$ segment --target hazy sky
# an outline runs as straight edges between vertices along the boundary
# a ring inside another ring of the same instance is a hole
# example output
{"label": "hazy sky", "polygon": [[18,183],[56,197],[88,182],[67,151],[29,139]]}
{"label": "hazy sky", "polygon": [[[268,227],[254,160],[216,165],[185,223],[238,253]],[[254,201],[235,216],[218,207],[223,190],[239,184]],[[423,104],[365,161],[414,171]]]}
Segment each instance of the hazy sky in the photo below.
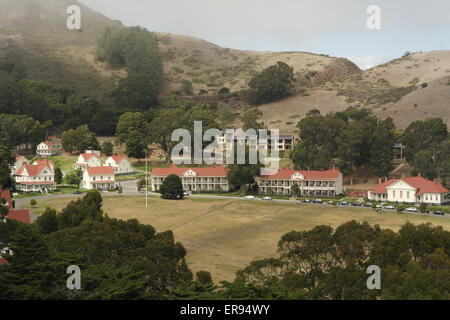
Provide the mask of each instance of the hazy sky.
{"label": "hazy sky", "polygon": [[[406,51],[450,50],[450,0],[312,0],[116,0],[77,0],[111,18],[120,20],[125,25],[139,25],[154,31],[194,36],[227,48],[269,51],[305,51],[349,58],[364,69],[400,56]],[[371,5],[377,5],[381,10],[381,30],[368,30],[367,23],[369,16],[366,9]]]}

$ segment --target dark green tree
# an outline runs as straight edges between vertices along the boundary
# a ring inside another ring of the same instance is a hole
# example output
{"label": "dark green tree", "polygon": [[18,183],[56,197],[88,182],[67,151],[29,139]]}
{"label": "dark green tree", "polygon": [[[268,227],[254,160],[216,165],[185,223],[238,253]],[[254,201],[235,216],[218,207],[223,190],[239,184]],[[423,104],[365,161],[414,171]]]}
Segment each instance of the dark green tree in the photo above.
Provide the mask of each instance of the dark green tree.
{"label": "dark green tree", "polygon": [[176,200],[183,199],[184,195],[184,193],[181,178],[178,176],[173,174],[166,177],[161,185],[160,189],[161,197],[164,199]]}

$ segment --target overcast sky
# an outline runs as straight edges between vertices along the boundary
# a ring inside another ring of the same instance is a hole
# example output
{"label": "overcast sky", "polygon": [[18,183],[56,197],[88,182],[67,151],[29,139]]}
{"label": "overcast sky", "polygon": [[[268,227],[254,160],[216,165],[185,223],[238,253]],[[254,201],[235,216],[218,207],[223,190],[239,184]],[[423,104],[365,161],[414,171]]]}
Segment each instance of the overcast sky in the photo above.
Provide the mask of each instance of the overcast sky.
{"label": "overcast sky", "polygon": [[[450,50],[450,0],[311,0],[78,0],[78,1],[111,18],[120,20],[125,26],[139,25],[154,31],[194,36],[227,48],[269,51],[305,51],[349,58],[365,69],[400,56],[406,51]],[[371,5],[377,5],[381,10],[381,30],[368,30],[367,23],[369,16],[366,9]]]}

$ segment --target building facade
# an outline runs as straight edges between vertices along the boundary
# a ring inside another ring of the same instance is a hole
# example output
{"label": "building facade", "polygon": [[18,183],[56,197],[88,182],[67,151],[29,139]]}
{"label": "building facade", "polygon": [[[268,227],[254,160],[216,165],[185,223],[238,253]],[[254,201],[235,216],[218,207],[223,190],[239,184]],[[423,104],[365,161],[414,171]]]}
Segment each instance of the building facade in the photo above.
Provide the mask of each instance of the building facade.
{"label": "building facade", "polygon": [[13,175],[25,164],[29,164],[29,162],[27,158],[23,156],[16,156],[16,159],[14,164],[11,168],[11,171]]}
{"label": "building facade", "polygon": [[115,174],[121,175],[119,174],[128,174],[133,173],[133,167],[132,167],[130,162],[125,156],[119,155],[115,155],[107,158],[104,165],[105,166],[113,167]]}
{"label": "building facade", "polygon": [[259,192],[262,194],[268,194],[292,196],[292,189],[295,183],[299,188],[301,196],[326,197],[336,196],[343,193],[343,175],[338,169],[334,168],[322,171],[309,171],[296,170],[286,167],[288,168],[281,169],[274,175],[265,175],[255,178],[259,186]]}
{"label": "building facade", "polygon": [[153,168],[151,175],[151,185],[153,191],[159,191],[162,183],[166,177],[172,174],[178,175],[182,181],[184,191],[201,192],[211,192],[215,191],[226,192],[230,191],[227,176],[228,170],[222,166],[209,167],[205,168],[179,168],[173,165],[169,168]]}
{"label": "building facade", "polygon": [[448,190],[440,184],[438,180],[432,181],[419,176],[418,177],[414,177],[399,179],[391,179],[370,189],[368,192],[368,196],[369,200],[405,203],[418,204],[422,203],[440,205],[447,202]]}
{"label": "building facade", "polygon": [[84,172],[87,167],[97,167],[101,166],[101,161],[99,157],[96,153],[82,153],[84,154],[80,154],[78,158],[76,163],[73,165],[73,169],[78,170],[76,169],[80,169]]}
{"label": "building facade", "polygon": [[100,166],[98,167],[87,167],[83,174],[83,178],[81,184],[81,188],[91,190],[95,189],[100,190],[107,190],[115,188],[115,180],[114,169],[111,167]]}
{"label": "building facade", "polygon": [[36,155],[39,156],[53,156],[57,154],[57,150],[53,143],[49,141],[46,141],[42,142],[37,146]]}
{"label": "building facade", "polygon": [[28,165],[30,164],[25,164],[14,174],[18,190],[26,192],[36,191],[39,192],[44,192],[56,189],[56,184],[54,178],[54,171],[52,166],[47,162],[47,163]]}

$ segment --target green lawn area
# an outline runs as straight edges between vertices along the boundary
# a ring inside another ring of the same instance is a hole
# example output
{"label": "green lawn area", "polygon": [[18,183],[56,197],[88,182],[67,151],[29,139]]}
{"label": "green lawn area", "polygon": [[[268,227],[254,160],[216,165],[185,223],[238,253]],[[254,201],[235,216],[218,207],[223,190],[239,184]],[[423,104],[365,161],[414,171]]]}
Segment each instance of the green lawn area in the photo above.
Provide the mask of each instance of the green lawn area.
{"label": "green lawn area", "polygon": [[71,171],[72,169],[73,164],[75,164],[77,160],[78,157],[76,156],[52,156],[54,157],[47,157],[55,163],[55,167],[59,167],[62,171]]}
{"label": "green lawn area", "polygon": [[142,179],[140,178],[145,178],[145,174],[143,173],[135,173],[137,174],[123,175],[116,175],[115,180],[118,181],[133,180]]}
{"label": "green lawn area", "polygon": [[[145,209],[145,197],[123,197],[114,195],[103,197],[103,210],[109,217],[126,220],[137,219],[142,223],[154,226],[158,232],[173,230],[176,241],[180,241],[187,251],[187,261],[192,271],[206,270],[212,273],[214,281],[233,280],[236,271],[256,259],[262,259],[276,256],[277,244],[282,235],[293,230],[300,231],[309,230],[318,225],[328,225],[335,228],[343,223],[354,219],[360,222],[365,221],[371,224],[396,231],[408,221],[415,224],[430,223],[441,226],[446,230],[450,230],[450,219],[445,217],[423,216],[408,213],[402,214],[391,212],[380,214],[370,209],[347,207],[324,206],[256,201],[246,201],[227,199],[187,199],[179,201],[171,201],[153,197],[149,198],[149,207]],[[41,214],[47,206],[53,207],[59,211],[67,205],[74,197],[39,200],[35,208],[31,208],[32,213]],[[29,201],[25,201],[24,206],[29,208]]]}

